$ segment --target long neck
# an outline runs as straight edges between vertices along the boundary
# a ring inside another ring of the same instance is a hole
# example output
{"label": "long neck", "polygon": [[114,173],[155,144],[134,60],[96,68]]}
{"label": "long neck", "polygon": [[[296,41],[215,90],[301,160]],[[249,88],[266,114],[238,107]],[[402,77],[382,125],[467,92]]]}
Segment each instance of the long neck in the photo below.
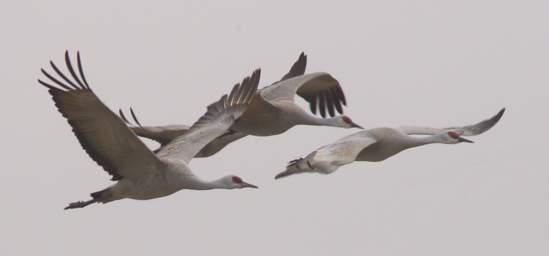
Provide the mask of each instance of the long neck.
{"label": "long neck", "polygon": [[342,126],[340,120],[339,122],[340,117],[324,118],[320,118],[313,116],[309,114],[305,114],[304,118],[302,120],[301,124],[307,125],[324,126],[340,127]]}
{"label": "long neck", "polygon": [[218,179],[211,181],[205,181],[195,176],[193,178],[189,187],[187,187],[188,189],[199,190],[223,189],[229,189],[230,187],[224,182],[223,178]]}
{"label": "long neck", "polygon": [[439,135],[434,135],[430,136],[422,137],[406,136],[408,137],[405,144],[405,148],[410,148],[429,144],[438,143],[443,143],[442,137]]}

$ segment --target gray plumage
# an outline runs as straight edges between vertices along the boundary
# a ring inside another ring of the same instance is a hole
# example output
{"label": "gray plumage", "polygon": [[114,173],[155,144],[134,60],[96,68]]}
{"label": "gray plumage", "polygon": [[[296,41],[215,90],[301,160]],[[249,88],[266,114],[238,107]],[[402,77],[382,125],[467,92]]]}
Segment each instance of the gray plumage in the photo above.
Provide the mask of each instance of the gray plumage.
{"label": "gray plumage", "polygon": [[67,51],[64,56],[67,67],[73,79],[67,77],[51,62],[52,68],[64,82],[54,77],[42,69],[42,73],[57,86],[39,79],[39,83],[47,87],[59,112],[67,119],[80,143],[89,156],[111,175],[116,183],[105,189],[91,194],[91,200],[72,203],[64,209],[80,208],[96,202],[105,203],[125,198],[129,198],[143,200],[166,196],[183,189],[194,189],[198,190],[219,188],[226,189],[256,187],[235,176],[228,176],[212,181],[203,181],[194,175],[188,165],[191,159],[207,144],[217,137],[225,133],[235,120],[246,110],[258,86],[260,74],[258,70],[235,86],[229,95],[225,95],[218,101],[210,105],[207,111],[186,133],[175,138],[155,155],[127,126],[120,118],[103,104],[88,85],[83,72],[79,52],[77,55],[78,75],[74,70]]}
{"label": "gray plumage", "polygon": [[[493,117],[473,125],[440,129],[424,127],[410,126],[395,128],[389,128],[385,127],[370,129],[358,132],[342,138],[335,142],[321,147],[305,157],[291,161],[286,170],[276,175],[276,179],[299,173],[307,173],[305,172],[328,174],[333,172],[343,165],[349,164],[355,161],[364,161],[375,162],[382,161],[395,155],[404,150],[420,146],[434,143],[453,144],[464,142],[473,142],[461,136],[476,136],[488,130],[496,124],[501,118],[506,109],[502,109]],[[413,135],[428,135],[418,137]]]}

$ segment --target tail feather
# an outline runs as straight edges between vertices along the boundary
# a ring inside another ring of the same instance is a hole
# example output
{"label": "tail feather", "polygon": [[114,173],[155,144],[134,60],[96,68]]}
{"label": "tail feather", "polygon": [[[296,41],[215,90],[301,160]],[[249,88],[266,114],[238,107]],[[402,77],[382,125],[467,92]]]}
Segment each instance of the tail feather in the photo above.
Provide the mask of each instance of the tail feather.
{"label": "tail feather", "polygon": [[275,179],[279,179],[293,174],[296,174],[297,172],[289,170],[284,170],[286,171],[281,172],[275,176]]}
{"label": "tail feather", "polygon": [[104,198],[107,191],[107,189],[103,189],[105,190],[99,190],[101,191],[94,192],[90,194],[93,199],[99,201],[103,198]]}
{"label": "tail feather", "polygon": [[67,207],[64,208],[64,210],[80,208],[82,208],[94,203],[99,202],[95,199],[90,199],[92,200],[84,201],[79,201],[70,203]]}
{"label": "tail feather", "polygon": [[71,209],[82,208],[94,203],[100,203],[100,202],[104,203],[109,201],[108,199],[109,193],[108,188],[103,190],[95,192],[90,194],[92,198],[91,200],[85,201],[79,201],[70,203],[69,205],[64,208],[66,210]]}
{"label": "tail feather", "polygon": [[298,159],[291,160],[288,164],[286,170],[282,172],[281,172],[275,176],[275,179],[279,179],[291,175],[299,173],[309,172],[313,171],[313,167],[312,166],[307,159],[302,158],[298,158]]}

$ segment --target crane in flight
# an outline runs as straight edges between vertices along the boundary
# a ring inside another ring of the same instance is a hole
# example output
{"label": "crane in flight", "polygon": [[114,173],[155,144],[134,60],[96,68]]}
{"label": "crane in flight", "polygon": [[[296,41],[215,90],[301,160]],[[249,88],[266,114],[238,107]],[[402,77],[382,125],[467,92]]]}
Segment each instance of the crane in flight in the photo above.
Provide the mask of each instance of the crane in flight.
{"label": "crane in flight", "polygon": [[[496,115],[488,119],[473,125],[458,127],[440,128],[435,128],[412,126],[407,126],[396,128],[389,128],[385,127],[370,129],[358,132],[342,138],[335,142],[321,147],[306,156],[307,157],[293,160],[287,166],[286,170],[276,175],[275,179],[286,177],[298,173],[314,173],[329,174],[335,171],[340,167],[356,161],[364,161],[375,162],[382,161],[399,153],[404,150],[433,143],[454,144],[465,142],[472,143],[472,141],[462,137],[465,136],[473,136],[481,134],[493,127],[501,118],[506,109],[501,109]],[[412,136],[414,135],[427,135],[425,136]]]}
{"label": "crane in flight", "polygon": [[[347,104],[345,96],[339,82],[328,73],[320,72],[305,75],[307,56],[302,52],[290,69],[280,80],[259,90],[254,96],[250,105],[243,115],[232,125],[227,132],[215,139],[201,150],[195,157],[208,157],[218,152],[229,144],[248,135],[269,136],[280,134],[296,125],[331,126],[345,128],[362,128],[345,115],[335,116],[337,112],[343,115],[343,106]],[[130,112],[133,119],[133,123],[126,118],[123,112],[119,109],[119,115],[131,128],[139,136],[159,142],[161,148],[177,137],[187,132],[189,126],[183,125],[151,126],[142,126],[131,107]],[[319,113],[322,118],[310,115],[294,102],[295,94],[300,96],[309,102],[310,109],[313,114]],[[328,113],[331,118],[325,118]]]}
{"label": "crane in flight", "polygon": [[239,176],[231,175],[211,181],[202,180],[194,174],[189,166],[190,160],[205,146],[213,140],[226,132],[236,119],[244,113],[256,92],[260,77],[260,69],[254,71],[252,75],[234,86],[228,95],[224,95],[217,101],[207,107],[207,112],[194,123],[185,134],[178,136],[156,153],[152,152],[118,116],[106,107],[91,89],[84,75],[79,51],[77,55],[77,73],[71,62],[68,50],[65,54],[65,63],[72,79],[68,78],[51,60],[50,63],[58,78],[51,75],[43,69],[41,71],[51,82],[45,82],[39,79],[39,83],[47,87],[59,112],[66,118],[82,147],[94,161],[110,174],[116,183],[100,191],[91,193],[92,200],[70,203],[65,209],[81,208],[94,203],[106,203],[126,198],[144,200],[167,196],[183,189],[204,190],[217,189],[257,188],[258,187],[244,181]]}

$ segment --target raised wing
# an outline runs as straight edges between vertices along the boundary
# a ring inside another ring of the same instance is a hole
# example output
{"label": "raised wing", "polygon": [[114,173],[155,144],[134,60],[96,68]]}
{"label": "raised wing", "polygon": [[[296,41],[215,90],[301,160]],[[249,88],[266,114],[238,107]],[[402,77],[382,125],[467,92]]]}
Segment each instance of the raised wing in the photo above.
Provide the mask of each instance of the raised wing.
{"label": "raised wing", "polygon": [[130,108],[130,112],[132,116],[134,123],[129,121],[121,110],[119,110],[119,115],[135,134],[141,137],[147,138],[156,141],[162,145],[160,146],[164,146],[179,136],[180,136],[187,132],[190,127],[185,125],[177,125],[155,126],[142,126],[140,122],[137,118],[132,108]]}
{"label": "raised wing", "polygon": [[279,82],[285,80],[298,76],[300,76],[304,74],[306,69],[307,61],[307,55],[305,55],[303,51],[298,58],[298,59],[292,66],[288,73],[283,76]]}
{"label": "raised wing", "polygon": [[324,72],[317,72],[284,80],[267,87],[261,89],[260,93],[263,98],[269,102],[278,101],[293,101],[296,93],[310,103],[310,111],[315,115],[317,112],[317,108],[322,117],[326,117],[326,113],[333,117],[336,111],[341,114],[343,114],[343,110],[342,106],[346,106],[346,100],[342,89],[338,81],[329,74]]}
{"label": "raised wing", "polygon": [[462,136],[474,136],[483,133],[493,127],[501,118],[505,112],[505,108],[502,108],[497,114],[490,118],[477,123],[476,124],[458,127],[436,128],[425,127],[411,126],[407,126],[399,127],[398,129],[403,132],[409,135],[432,135],[454,130],[462,132]]}
{"label": "raised wing", "polygon": [[158,157],[180,159],[188,163],[201,150],[208,144],[216,138],[226,133],[229,127],[233,124],[236,119],[242,115],[251,101],[257,89],[260,77],[260,71],[258,68],[250,77],[246,77],[241,83],[235,85],[229,95],[223,95],[220,100],[208,106],[207,111],[202,117],[192,125],[188,132],[183,135],[178,137],[160,150],[157,154]]}
{"label": "raised wing", "polygon": [[68,121],[81,145],[91,158],[101,166],[111,175],[113,180],[119,180],[123,178],[137,179],[156,170],[161,163],[158,159],[115,114],[108,109],[91,90],[86,80],[83,72],[79,53],[77,53],[77,61],[79,77],[72,66],[68,51],[65,54],[65,62],[73,80],[68,79],[50,60],[52,68],[64,82],[60,81],[42,69],[42,73],[50,80],[60,87],[54,86],[41,80],[37,81],[48,88],[59,111]]}

